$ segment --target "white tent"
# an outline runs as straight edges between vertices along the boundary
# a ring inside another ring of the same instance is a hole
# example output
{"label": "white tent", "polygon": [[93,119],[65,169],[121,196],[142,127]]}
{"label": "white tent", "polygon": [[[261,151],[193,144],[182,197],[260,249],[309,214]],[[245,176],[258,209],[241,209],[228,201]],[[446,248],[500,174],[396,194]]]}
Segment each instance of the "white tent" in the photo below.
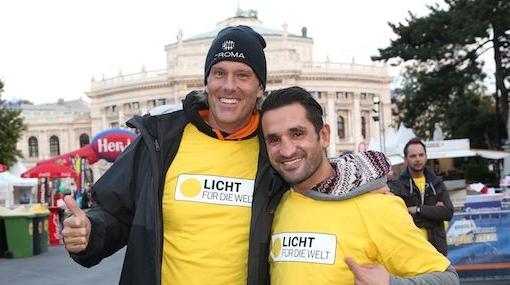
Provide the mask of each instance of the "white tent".
{"label": "white tent", "polygon": [[9,186],[8,182],[1,180],[0,181],[0,205],[5,204],[5,202],[7,199],[7,195],[9,190]]}
{"label": "white tent", "polygon": [[[454,158],[459,157],[463,157],[480,156],[489,159],[497,160],[498,159],[503,159],[510,156],[510,152],[479,149],[471,149],[469,139],[455,139],[451,140],[423,141],[427,148],[427,155],[428,159]],[[406,143],[412,138],[416,137],[413,131],[401,125],[397,131],[391,128],[387,129],[385,141],[384,150],[392,165],[402,164],[404,162],[403,149]],[[373,138],[370,142],[368,149],[381,151],[381,147],[380,142],[377,138]]]}
{"label": "white tent", "polygon": [[18,177],[20,177],[22,173],[26,171],[28,169],[19,161],[18,161],[8,169],[8,173],[9,172],[14,175]]}
{"label": "white tent", "polygon": [[0,175],[0,183],[7,184],[7,188],[2,188],[4,192],[0,196],[0,204],[1,202],[1,196],[5,197],[3,202],[5,206],[9,206],[13,204],[28,203],[32,203],[36,193],[37,185],[37,179],[33,178],[24,178],[18,177],[8,172],[2,172]]}

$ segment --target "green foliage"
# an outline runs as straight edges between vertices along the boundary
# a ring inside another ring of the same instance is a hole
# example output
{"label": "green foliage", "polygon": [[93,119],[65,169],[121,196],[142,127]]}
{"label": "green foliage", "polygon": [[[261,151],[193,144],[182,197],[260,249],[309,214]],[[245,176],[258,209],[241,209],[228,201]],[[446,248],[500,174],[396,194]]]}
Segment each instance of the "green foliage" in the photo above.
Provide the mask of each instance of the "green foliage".
{"label": "green foliage", "polygon": [[[22,132],[24,128],[22,117],[20,116],[21,112],[20,110],[13,110],[9,108],[0,100],[0,163],[5,165],[10,166],[16,162],[18,157],[22,156],[20,151],[16,147],[16,145],[21,136]],[[0,80],[0,96],[3,90],[3,84]]]}
{"label": "green foliage", "polygon": [[471,146],[477,148],[493,148],[498,145],[497,134],[501,137],[505,137],[505,126],[501,117],[497,118],[493,105],[492,98],[480,96],[484,91],[483,86],[472,78],[469,73],[448,70],[448,66],[436,72],[424,73],[411,66],[404,75],[403,86],[399,92],[406,95],[404,99],[396,102],[399,110],[398,116],[400,121],[413,128],[419,137],[431,139],[436,122],[440,122],[445,136],[451,138],[470,138]]}
{"label": "green foliage", "polygon": [[[379,55],[371,58],[375,60],[390,61],[394,64],[406,63],[406,71],[404,75],[402,88],[397,92],[403,96],[397,103],[400,111],[399,118],[406,125],[414,129],[420,137],[431,138],[435,123],[440,123],[447,138],[470,137],[475,147],[498,147],[500,143],[496,137],[506,137],[505,125],[508,120],[508,88],[510,72],[510,1],[496,0],[492,1],[478,0],[445,0],[446,8],[442,9],[438,5],[430,7],[430,14],[424,17],[416,17],[412,13],[405,23],[389,24],[398,37],[387,47],[379,50]],[[480,56],[490,49],[493,49],[496,68],[496,85],[500,99],[501,117],[497,116],[493,102],[484,96],[486,92],[483,87],[483,81],[486,76],[482,71],[484,64]]]}
{"label": "green foliage", "polygon": [[489,172],[489,166],[487,160],[475,159],[471,159],[468,163],[463,166],[464,177],[469,183],[480,182],[486,184],[495,182],[496,176],[494,172]]}

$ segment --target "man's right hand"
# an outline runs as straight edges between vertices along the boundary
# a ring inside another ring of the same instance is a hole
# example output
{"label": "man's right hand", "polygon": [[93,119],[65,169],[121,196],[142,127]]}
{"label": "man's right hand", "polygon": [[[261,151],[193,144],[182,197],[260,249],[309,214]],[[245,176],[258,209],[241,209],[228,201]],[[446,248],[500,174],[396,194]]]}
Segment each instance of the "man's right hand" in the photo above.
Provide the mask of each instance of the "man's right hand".
{"label": "man's right hand", "polygon": [[64,227],[62,233],[64,240],[65,246],[68,251],[72,253],[77,253],[83,251],[88,245],[91,228],[91,224],[90,221],[83,210],[79,208],[75,200],[70,196],[68,195],[64,197],[64,201],[67,207],[72,214],[73,215],[65,219],[63,223]]}

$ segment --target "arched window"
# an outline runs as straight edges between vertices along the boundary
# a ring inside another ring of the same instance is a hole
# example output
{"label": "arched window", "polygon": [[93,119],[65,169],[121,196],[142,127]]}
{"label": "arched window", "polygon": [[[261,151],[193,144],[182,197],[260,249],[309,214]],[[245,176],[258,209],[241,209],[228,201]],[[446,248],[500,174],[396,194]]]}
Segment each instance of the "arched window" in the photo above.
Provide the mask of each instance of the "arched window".
{"label": "arched window", "polygon": [[55,156],[60,155],[59,139],[58,137],[54,135],[55,136],[51,136],[49,141],[50,143],[50,156]]}
{"label": "arched window", "polygon": [[79,140],[80,148],[90,143],[89,136],[86,134],[84,133],[80,135]]}
{"label": "arched window", "polygon": [[343,117],[342,116],[338,116],[337,123],[337,134],[340,139],[344,139],[345,137],[345,121]]}
{"label": "arched window", "polygon": [[37,158],[38,156],[38,141],[36,137],[32,136],[28,139],[28,143],[29,157],[33,157]]}
{"label": "arched window", "polygon": [[364,116],[362,116],[361,119],[361,134],[363,138],[366,138],[366,120]]}

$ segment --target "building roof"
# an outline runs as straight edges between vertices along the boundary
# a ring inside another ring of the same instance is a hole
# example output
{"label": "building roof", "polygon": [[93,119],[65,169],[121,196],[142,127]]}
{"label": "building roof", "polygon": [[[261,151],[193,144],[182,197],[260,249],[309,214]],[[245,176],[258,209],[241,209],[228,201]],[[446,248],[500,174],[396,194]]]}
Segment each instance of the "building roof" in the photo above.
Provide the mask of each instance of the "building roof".
{"label": "building roof", "polygon": [[[215,38],[219,31],[225,27],[226,26],[218,26],[213,30],[209,31],[196,35],[195,35],[184,40],[184,42],[187,42],[199,40],[213,38]],[[260,26],[252,26],[253,29],[258,33],[264,36],[274,35],[275,36],[279,36],[283,35],[283,31]],[[289,34],[287,35],[297,37],[297,35]]]}
{"label": "building roof", "polygon": [[75,100],[65,101],[63,99],[59,99],[57,103],[47,103],[32,105],[34,104],[22,104],[20,107],[21,110],[30,111],[36,111],[71,112],[90,112],[90,108],[89,104],[80,98]]}
{"label": "building roof", "polygon": [[220,30],[227,26],[246,25],[252,27],[255,31],[264,36],[281,36],[287,33],[287,36],[292,37],[307,37],[305,36],[292,34],[287,32],[283,30],[279,30],[266,27],[263,26],[261,21],[257,17],[257,11],[253,10],[244,10],[238,9],[235,16],[222,21],[218,23],[215,29],[189,37],[190,38],[183,39],[183,42],[189,42],[201,40],[206,39],[210,39],[215,38]]}

